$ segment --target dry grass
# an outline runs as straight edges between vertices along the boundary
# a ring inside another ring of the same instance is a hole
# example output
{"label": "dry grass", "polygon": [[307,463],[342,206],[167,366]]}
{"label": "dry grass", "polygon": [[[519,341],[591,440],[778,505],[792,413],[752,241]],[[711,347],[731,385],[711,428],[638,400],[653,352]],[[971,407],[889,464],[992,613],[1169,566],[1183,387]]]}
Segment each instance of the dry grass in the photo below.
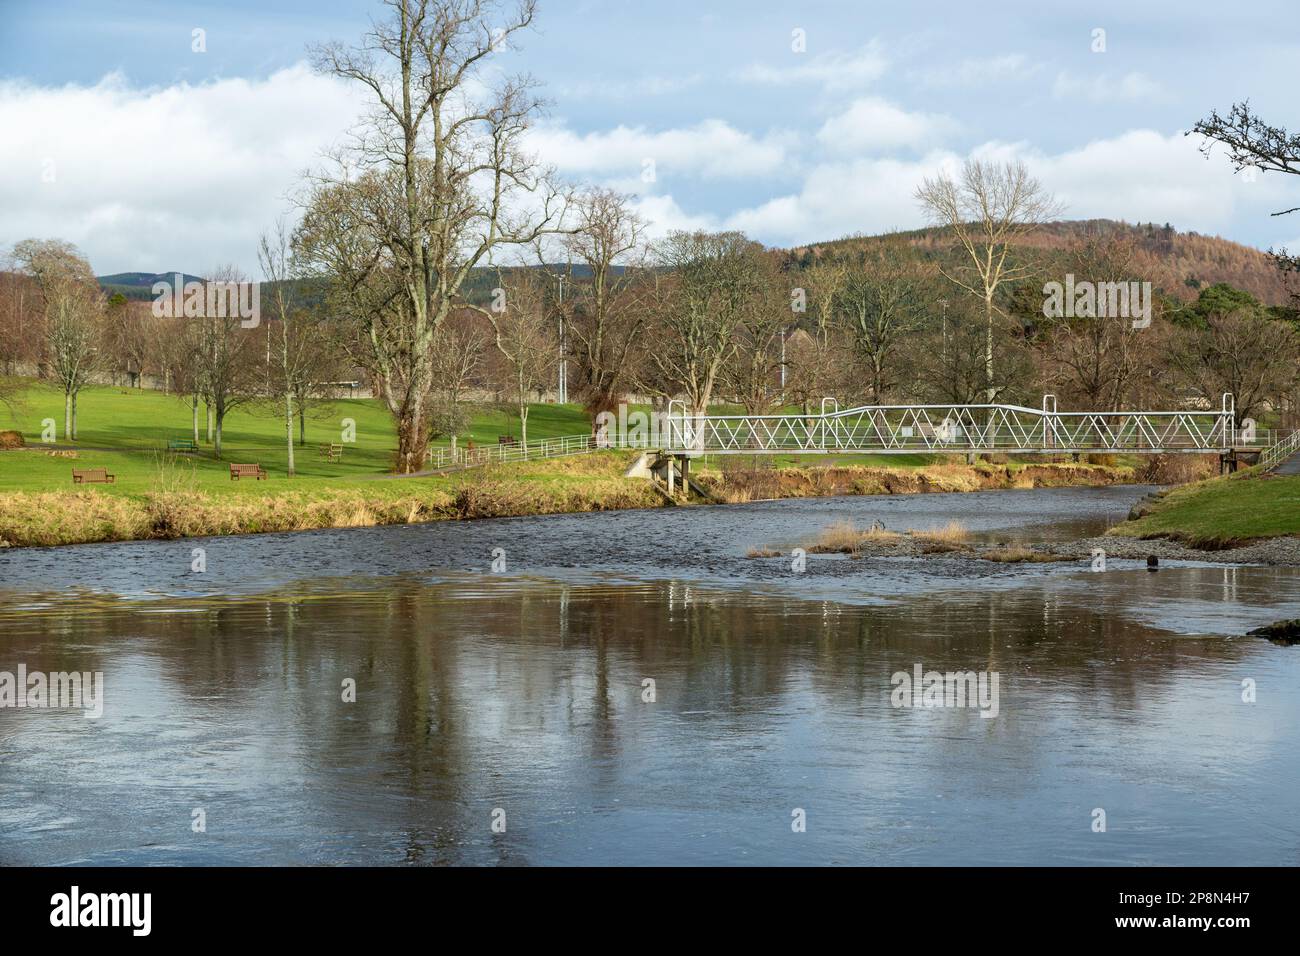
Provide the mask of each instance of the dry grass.
{"label": "dry grass", "polygon": [[840,521],[826,527],[811,541],[803,546],[808,553],[822,553],[857,554],[865,545],[893,543],[902,539],[902,534],[881,529],[861,529],[849,521]]}
{"label": "dry grass", "polygon": [[849,465],[825,467],[792,467],[757,469],[731,468],[698,476],[717,499],[729,503],[741,503],[749,501],[848,495],[906,494],[936,492],[969,492],[993,489],[1080,486],[1101,486],[1134,481],[1134,469],[1126,466],[1109,467],[1074,463],[1036,463],[1020,465],[1004,465],[982,462],[972,466],[958,461],[917,467],[882,467]]}
{"label": "dry grass", "polygon": [[923,542],[954,546],[962,544],[969,540],[969,532],[965,525],[958,521],[952,521],[940,528],[923,531],[916,531],[912,533],[915,538]]}
{"label": "dry grass", "polygon": [[140,496],[113,495],[94,490],[39,493],[14,492],[0,495],[0,546],[51,546],[95,542],[281,532],[418,523],[441,519],[516,516],[651,507],[657,504],[650,484],[621,478],[591,477],[579,481],[513,480],[476,476],[438,487],[416,482],[403,486],[401,494],[379,494],[357,487],[257,496],[228,496],[196,490],[189,465],[161,463],[150,491]]}
{"label": "dry grass", "polygon": [[1138,479],[1145,483],[1165,485],[1180,485],[1211,478],[1218,474],[1219,463],[1216,455],[1170,454],[1149,456],[1144,466],[1138,470]]}

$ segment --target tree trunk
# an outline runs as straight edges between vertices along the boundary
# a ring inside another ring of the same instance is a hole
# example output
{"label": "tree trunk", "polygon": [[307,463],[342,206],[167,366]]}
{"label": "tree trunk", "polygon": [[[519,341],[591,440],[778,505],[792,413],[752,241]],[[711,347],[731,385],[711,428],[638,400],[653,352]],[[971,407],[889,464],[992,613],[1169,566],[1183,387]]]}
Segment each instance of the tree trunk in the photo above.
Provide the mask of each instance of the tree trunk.
{"label": "tree trunk", "polygon": [[991,298],[986,298],[986,341],[985,354],[986,376],[986,404],[993,404],[996,394],[994,386],[994,320],[992,302]]}
{"label": "tree trunk", "polygon": [[396,469],[399,474],[409,474],[420,470],[423,464],[428,441],[421,416],[404,416],[398,419],[398,443]]}
{"label": "tree trunk", "polygon": [[192,421],[193,441],[197,449],[200,440],[198,411],[199,399],[197,395],[192,396]]}
{"label": "tree trunk", "polygon": [[64,435],[66,440],[75,440],[72,431],[72,396],[70,391],[65,391],[65,412]]}
{"label": "tree trunk", "polygon": [[521,403],[519,410],[519,414],[521,427],[521,441],[526,457],[527,441],[527,427],[528,407],[526,403]]}
{"label": "tree trunk", "polygon": [[214,457],[219,460],[222,458],[222,433],[224,413],[220,412],[216,414],[215,423]]}
{"label": "tree trunk", "polygon": [[78,437],[77,420],[77,394],[75,391],[71,396],[71,429],[70,436],[73,441],[76,441]]}
{"label": "tree trunk", "polygon": [[286,417],[285,421],[287,446],[287,472],[290,477],[295,475],[294,443],[293,430],[294,414],[292,393],[286,391],[285,399],[286,403]]}
{"label": "tree trunk", "polygon": [[300,403],[298,409],[299,435],[299,444],[305,446],[306,440],[305,403]]}
{"label": "tree trunk", "polygon": [[[207,442],[212,443],[214,439],[214,414],[212,404],[205,402],[207,418]],[[218,452],[217,457],[220,457]]]}

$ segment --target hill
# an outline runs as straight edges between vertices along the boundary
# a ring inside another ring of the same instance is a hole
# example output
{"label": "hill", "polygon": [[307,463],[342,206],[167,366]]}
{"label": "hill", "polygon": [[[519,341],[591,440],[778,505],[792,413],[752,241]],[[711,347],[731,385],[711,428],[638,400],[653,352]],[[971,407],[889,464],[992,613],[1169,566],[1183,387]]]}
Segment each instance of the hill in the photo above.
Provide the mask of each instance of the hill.
{"label": "hill", "polygon": [[[152,289],[154,283],[161,282],[174,283],[176,273],[162,273],[125,272],[111,275],[96,277],[100,285],[109,295],[121,293],[126,299],[149,300],[153,298]],[[193,281],[201,282],[205,281],[200,277],[182,273],[182,284]]]}
{"label": "hill", "polygon": [[[1249,292],[1266,305],[1282,306],[1290,304],[1290,290],[1267,253],[1217,236],[1206,236],[1193,231],[1181,233],[1168,224],[1135,224],[1105,220],[1055,221],[1042,227],[1026,244],[1049,255],[1063,251],[1084,235],[1125,230],[1135,242],[1137,270],[1159,291],[1183,303],[1195,300],[1202,289],[1222,282]],[[804,267],[824,256],[887,241],[906,241],[927,258],[941,260],[953,254],[946,229],[938,227],[872,236],[852,236],[789,250],[794,264]]]}

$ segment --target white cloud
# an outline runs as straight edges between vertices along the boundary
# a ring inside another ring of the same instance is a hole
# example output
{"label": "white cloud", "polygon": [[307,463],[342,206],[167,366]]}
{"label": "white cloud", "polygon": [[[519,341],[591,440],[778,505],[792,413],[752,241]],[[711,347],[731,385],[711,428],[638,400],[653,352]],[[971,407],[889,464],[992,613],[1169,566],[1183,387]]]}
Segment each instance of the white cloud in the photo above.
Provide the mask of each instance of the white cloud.
{"label": "white cloud", "polygon": [[755,63],[736,73],[737,78],[744,82],[764,85],[787,86],[809,83],[817,84],[829,90],[850,90],[865,87],[881,77],[889,64],[877,41],[873,41],[860,50],[852,53],[837,52],[814,55],[791,52],[782,55],[780,64]]}
{"label": "white cloud", "polygon": [[770,175],[780,170],[786,162],[786,148],[780,139],[773,137],[758,139],[714,118],[686,128],[650,131],[642,127],[619,126],[611,130],[580,134],[560,125],[542,126],[530,132],[529,142],[540,158],[563,173],[581,175],[640,176],[648,161],[652,161],[656,177],[683,175],[710,178],[741,178]]}
{"label": "white cloud", "polygon": [[259,80],[231,79],[196,85],[180,84],[164,88],[135,89],[120,75],[110,75],[94,86],[37,87],[13,81],[0,84],[0,209],[0,248],[27,237],[60,237],[79,244],[98,272],[184,270],[201,273],[228,261],[252,270],[257,238],[286,208],[285,195],[298,183],[301,170],[319,163],[321,152],[339,138],[353,122],[358,105],[351,90],[300,65]]}
{"label": "white cloud", "polygon": [[[1178,133],[1166,135],[1150,130],[1135,130],[1060,153],[1047,155],[1024,143],[986,143],[968,153],[987,160],[1023,160],[1032,174],[1065,205],[1066,219],[1102,218],[1173,223],[1179,228],[1211,233],[1221,232],[1242,212],[1263,216],[1281,196],[1282,186],[1260,180],[1246,185],[1222,166],[1206,162],[1191,140]],[[926,222],[912,194],[923,178],[958,166],[966,157],[953,151],[933,151],[913,160],[874,158],[818,163],[810,170],[800,190],[736,212],[727,218],[728,227],[743,229],[769,243],[788,245],[831,239],[853,232],[872,233],[923,226]]]}
{"label": "white cloud", "polygon": [[1062,70],[1057,76],[1053,85],[1053,96],[1059,99],[1086,99],[1093,102],[1126,101],[1152,102],[1167,99],[1167,94],[1160,84],[1140,72],[1130,72],[1118,78],[1103,73],[1090,78],[1082,78]]}
{"label": "white cloud", "polygon": [[922,113],[910,113],[880,98],[869,97],[856,100],[842,113],[827,120],[817,134],[819,141],[832,153],[880,152],[900,148],[918,149],[937,141],[956,128],[956,124],[948,117]]}
{"label": "white cloud", "polygon": [[618,100],[676,94],[699,86],[706,80],[703,74],[697,73],[679,76],[646,75],[630,81],[602,79],[581,82],[562,87],[556,92],[566,100],[573,98],[588,99],[613,99]]}
{"label": "white cloud", "polygon": [[909,75],[923,86],[934,88],[952,87],[965,88],[988,85],[993,83],[1023,79],[1038,73],[1044,68],[1042,63],[1032,61],[1023,54],[1017,53],[985,58],[965,59],[955,64],[911,71]]}

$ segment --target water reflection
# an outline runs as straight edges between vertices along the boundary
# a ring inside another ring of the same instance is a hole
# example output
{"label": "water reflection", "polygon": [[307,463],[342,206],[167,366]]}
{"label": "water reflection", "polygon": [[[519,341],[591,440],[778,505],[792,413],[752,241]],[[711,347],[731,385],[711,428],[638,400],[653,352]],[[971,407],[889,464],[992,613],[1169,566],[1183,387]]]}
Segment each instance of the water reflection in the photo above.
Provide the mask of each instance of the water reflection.
{"label": "water reflection", "polygon": [[[65,712],[0,710],[0,863],[202,863],[1296,863],[1300,831],[1289,808],[1300,777],[1294,694],[1300,654],[1259,641],[1207,636],[1244,601],[1294,607],[1300,586],[1292,571],[1188,568],[1027,577],[1013,587],[963,589],[871,606],[811,596],[796,588],[761,594],[678,579],[610,586],[464,574],[405,574],[242,595],[142,600],[34,595],[0,612],[0,670],[104,670],[108,687],[105,714],[98,722]],[[1000,672],[1000,716],[983,721],[976,710],[891,708],[890,675],[920,662],[928,669]],[[1092,808],[1107,809],[1109,833],[1090,832]],[[791,809],[807,811],[808,832],[791,832]],[[1241,702],[1242,679],[1256,681],[1258,703]],[[204,807],[208,832],[191,832],[191,812]],[[495,807],[506,812],[506,833],[489,828]],[[342,701],[344,680],[356,680],[357,702]],[[655,702],[642,700],[644,679],[654,680]]]}

